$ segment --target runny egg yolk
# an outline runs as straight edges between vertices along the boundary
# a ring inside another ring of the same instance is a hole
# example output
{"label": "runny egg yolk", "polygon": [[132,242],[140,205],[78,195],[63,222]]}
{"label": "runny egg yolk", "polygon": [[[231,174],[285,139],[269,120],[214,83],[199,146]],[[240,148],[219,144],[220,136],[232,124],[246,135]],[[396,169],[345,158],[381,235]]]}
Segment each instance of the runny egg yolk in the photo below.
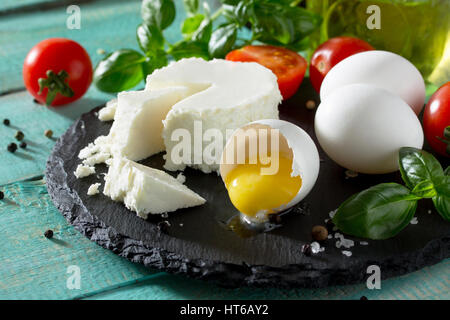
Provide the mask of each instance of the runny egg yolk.
{"label": "runny egg yolk", "polygon": [[261,175],[261,168],[269,166],[260,163],[260,160],[255,164],[242,164],[237,166],[229,172],[225,179],[225,183],[231,200],[234,206],[242,213],[250,217],[255,217],[257,213],[269,214],[274,213],[276,209],[283,205],[287,204],[296,196],[302,185],[302,181],[300,176],[291,177],[293,160],[281,155],[279,156],[279,169],[274,175]]}

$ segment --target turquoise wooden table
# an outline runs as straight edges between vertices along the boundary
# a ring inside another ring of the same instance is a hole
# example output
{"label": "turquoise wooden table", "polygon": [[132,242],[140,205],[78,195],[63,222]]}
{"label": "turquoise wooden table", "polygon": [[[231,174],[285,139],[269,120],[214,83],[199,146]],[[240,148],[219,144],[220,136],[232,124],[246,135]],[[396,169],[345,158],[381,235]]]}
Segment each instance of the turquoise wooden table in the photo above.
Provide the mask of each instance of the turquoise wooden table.
{"label": "turquoise wooden table", "polygon": [[[1,0],[0,5],[0,105],[1,119],[10,118],[11,127],[0,125],[0,188],[5,194],[5,199],[0,201],[0,299],[267,299],[358,299],[363,295],[371,299],[450,299],[450,259],[408,275],[383,281],[380,290],[368,290],[365,284],[310,290],[301,289],[289,290],[244,288],[231,290],[218,287],[214,285],[145,268],[119,257],[88,240],[67,223],[50,201],[43,178],[45,163],[55,141],[44,136],[45,129],[52,129],[55,137],[61,135],[78,116],[111,98],[92,87],[84,97],[77,102],[59,109],[46,108],[34,103],[31,97],[24,89],[21,72],[23,60],[29,49],[38,42],[49,37],[67,37],[79,42],[87,49],[94,63],[99,61],[98,48],[107,51],[123,47],[136,48],[135,30],[140,20],[139,11],[140,1],[79,1],[81,12],[81,29],[70,30],[66,28],[66,7],[78,1],[32,0]],[[6,150],[7,143],[13,141],[15,131],[21,129],[24,133],[28,148],[12,154]],[[167,32],[169,37],[176,41],[180,21],[184,13],[179,0],[177,6],[178,21]],[[80,271],[79,289],[70,285],[74,270],[72,266]],[[46,239],[43,235],[48,228],[55,231],[54,239]]]}

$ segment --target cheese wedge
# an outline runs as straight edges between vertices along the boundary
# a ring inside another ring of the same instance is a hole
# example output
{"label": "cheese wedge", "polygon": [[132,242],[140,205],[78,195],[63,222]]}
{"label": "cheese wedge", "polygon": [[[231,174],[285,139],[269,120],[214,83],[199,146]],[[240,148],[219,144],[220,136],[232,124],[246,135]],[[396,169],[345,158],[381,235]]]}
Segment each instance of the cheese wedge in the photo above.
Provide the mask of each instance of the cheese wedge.
{"label": "cheese wedge", "polygon": [[155,91],[140,91],[122,92],[118,94],[118,104],[113,123],[109,135],[112,140],[112,153],[126,158],[132,160],[141,160],[164,150],[164,143],[161,134],[163,129],[163,125],[162,121],[174,104],[191,94],[191,91],[184,87],[179,87],[175,86]]}
{"label": "cheese wedge", "polygon": [[147,218],[148,214],[159,214],[174,211],[178,209],[196,206],[204,204],[206,201],[200,196],[181,183],[175,178],[161,170],[154,169],[120,157],[112,158],[107,175],[105,177],[105,185],[103,193],[115,201],[120,201],[124,203],[127,208],[137,213],[137,215],[145,219]]}
{"label": "cheese wedge", "polygon": [[[278,119],[278,105],[281,101],[282,97],[279,91],[276,76],[268,69],[256,63],[248,62],[234,62],[218,59],[207,61],[197,58],[189,58],[180,60],[154,72],[147,77],[146,89],[155,92],[164,88],[179,86],[188,88],[193,94],[175,104],[168,113],[165,119],[162,134],[166,151],[166,158],[165,169],[170,170],[183,170],[187,166],[197,168],[206,173],[218,171],[222,149],[226,141],[227,130],[232,131],[252,121],[263,119]],[[179,128],[187,130],[190,134],[191,146],[189,154],[189,160],[181,163],[176,156],[174,149],[180,141],[171,135]],[[202,139],[203,134],[210,129],[218,131],[222,137],[220,151],[209,157],[207,153],[201,153],[211,143]],[[201,150],[199,155],[194,144],[199,142],[200,138]],[[199,136],[194,128],[196,123],[201,128]]]}

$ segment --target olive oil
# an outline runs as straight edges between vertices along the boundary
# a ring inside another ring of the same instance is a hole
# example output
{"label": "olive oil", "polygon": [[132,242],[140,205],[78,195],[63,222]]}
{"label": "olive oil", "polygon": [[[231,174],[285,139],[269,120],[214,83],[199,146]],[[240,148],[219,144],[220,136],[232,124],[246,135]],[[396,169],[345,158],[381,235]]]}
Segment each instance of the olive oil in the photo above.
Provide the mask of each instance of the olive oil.
{"label": "olive oil", "polygon": [[[344,35],[357,37],[363,39],[379,50],[388,50],[399,54],[411,61],[421,72],[425,79],[432,73],[443,57],[444,50],[450,30],[450,0],[308,0],[307,5],[308,9],[321,14],[324,20],[320,29],[312,38],[312,47],[315,48],[320,43],[330,38]],[[373,19],[379,19],[379,28],[374,27]],[[450,68],[447,63],[441,68]],[[443,69],[444,73],[449,72]],[[377,8],[373,9],[374,4]]]}

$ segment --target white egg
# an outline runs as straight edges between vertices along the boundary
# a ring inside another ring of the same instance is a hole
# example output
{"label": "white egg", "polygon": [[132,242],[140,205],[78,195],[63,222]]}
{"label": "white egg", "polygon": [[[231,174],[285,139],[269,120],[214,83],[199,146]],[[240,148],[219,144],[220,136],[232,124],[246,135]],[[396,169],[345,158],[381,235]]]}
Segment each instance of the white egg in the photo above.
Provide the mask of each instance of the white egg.
{"label": "white egg", "polygon": [[[261,135],[260,130],[274,129],[278,130],[279,138],[277,146],[272,149],[272,142],[271,130],[268,130],[268,150],[276,151],[277,156],[282,154],[292,160],[292,177],[300,176],[302,181],[300,189],[294,198],[289,202],[277,208],[272,208],[276,213],[287,209],[295,205],[305,198],[312,189],[316,182],[319,172],[320,160],[317,148],[310,136],[301,128],[287,121],[270,119],[265,119],[252,122],[235,131],[228,140],[222,154],[220,169],[221,178],[225,181],[228,173],[238,166],[236,154],[244,152],[247,158],[251,158],[258,155],[260,151],[260,147],[256,150],[249,147],[249,143],[255,143],[260,146]],[[254,136],[249,135],[246,140],[235,138],[240,135],[244,136],[250,129],[256,129],[257,134],[256,141]],[[263,221],[268,217],[263,213],[256,217],[256,221]],[[231,160],[226,158],[230,153],[233,155]]]}
{"label": "white egg", "polygon": [[315,132],[321,146],[331,159],[343,167],[357,172],[371,174],[379,174],[392,172],[398,170],[398,152],[401,147],[411,147],[422,148],[424,138],[422,128],[418,118],[409,106],[399,97],[384,89],[370,85],[360,84],[353,84],[335,89],[319,106],[315,116]]}
{"label": "white egg", "polygon": [[426,93],[424,81],[420,73],[414,65],[406,59],[392,52],[373,50],[359,53],[351,56],[341,61],[330,70],[324,79],[320,91],[320,96],[322,101],[326,100],[336,89],[351,84],[360,83],[371,84],[385,89],[401,97],[414,111],[418,115],[421,111],[424,105]]}

